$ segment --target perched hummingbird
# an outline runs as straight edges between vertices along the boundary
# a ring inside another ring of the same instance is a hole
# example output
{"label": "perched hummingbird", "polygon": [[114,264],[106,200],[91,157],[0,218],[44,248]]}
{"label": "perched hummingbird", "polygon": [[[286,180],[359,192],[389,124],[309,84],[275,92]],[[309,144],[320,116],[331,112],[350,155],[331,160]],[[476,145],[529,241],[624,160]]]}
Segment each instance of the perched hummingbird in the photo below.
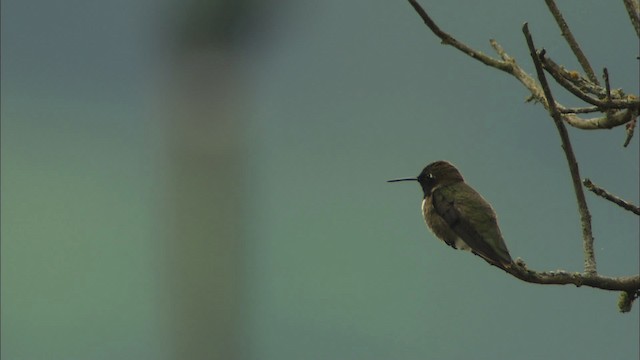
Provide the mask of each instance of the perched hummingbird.
{"label": "perched hummingbird", "polygon": [[495,212],[487,201],[477,192],[464,182],[462,175],[451,163],[444,161],[437,161],[427,165],[416,178],[406,178],[391,180],[387,182],[416,181],[421,185],[424,195],[422,203],[422,212],[426,223],[432,232],[441,240],[455,249],[468,250],[481,257],[489,263],[503,269],[509,267],[513,262],[504,242],[501,232],[498,226]]}

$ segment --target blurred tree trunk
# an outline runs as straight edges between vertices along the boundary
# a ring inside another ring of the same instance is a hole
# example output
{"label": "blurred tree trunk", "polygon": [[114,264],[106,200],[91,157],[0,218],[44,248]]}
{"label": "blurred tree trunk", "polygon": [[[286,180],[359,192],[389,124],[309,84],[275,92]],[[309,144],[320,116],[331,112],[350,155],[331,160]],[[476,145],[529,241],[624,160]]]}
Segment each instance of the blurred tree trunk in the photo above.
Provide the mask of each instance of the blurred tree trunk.
{"label": "blurred tree trunk", "polygon": [[195,1],[185,3],[187,12],[180,26],[174,54],[174,76],[171,91],[176,102],[169,105],[171,109],[169,129],[169,160],[168,229],[168,288],[171,322],[169,332],[174,352],[168,357],[178,359],[236,359],[241,357],[239,336],[241,320],[240,308],[243,285],[243,177],[245,158],[242,143],[243,118],[241,113],[242,95],[238,88],[241,70],[237,65],[237,48],[236,29],[243,15],[239,10],[244,1],[220,0],[216,1]]}

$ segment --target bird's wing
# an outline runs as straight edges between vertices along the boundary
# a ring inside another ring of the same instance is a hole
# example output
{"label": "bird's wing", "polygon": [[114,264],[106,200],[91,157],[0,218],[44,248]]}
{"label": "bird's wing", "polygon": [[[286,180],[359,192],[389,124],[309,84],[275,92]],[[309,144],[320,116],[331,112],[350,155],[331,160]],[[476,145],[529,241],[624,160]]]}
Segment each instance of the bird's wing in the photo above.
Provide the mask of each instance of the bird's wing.
{"label": "bird's wing", "polygon": [[495,213],[489,204],[474,190],[465,183],[458,183],[455,189],[451,187],[436,188],[432,193],[432,200],[435,211],[464,242],[478,255],[493,264],[507,264],[512,262],[509,254],[497,224]]}

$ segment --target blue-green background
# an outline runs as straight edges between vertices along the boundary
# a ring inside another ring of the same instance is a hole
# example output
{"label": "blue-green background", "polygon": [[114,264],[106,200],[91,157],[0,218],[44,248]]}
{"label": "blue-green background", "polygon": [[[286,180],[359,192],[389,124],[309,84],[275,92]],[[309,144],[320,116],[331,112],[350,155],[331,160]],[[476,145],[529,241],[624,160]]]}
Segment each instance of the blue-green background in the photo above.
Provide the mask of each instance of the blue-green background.
{"label": "blue-green background", "polygon": [[[638,359],[638,303],[629,314],[617,313],[617,293],[570,286],[539,286],[520,282],[469,254],[450,250],[426,231],[419,209],[422,194],[415,184],[386,184],[386,179],[416,175],[426,163],[445,158],[456,164],[468,181],[493,204],[512,256],[523,258],[532,269],[581,271],[583,261],[580,224],[569,175],[555,127],[541,106],[524,102],[528,94],[514,79],[440,44],[405,0],[313,1],[244,2],[236,12],[252,14],[237,22],[224,52],[233,62],[235,91],[238,156],[241,211],[233,214],[241,226],[239,267],[235,345],[230,357],[257,359]],[[167,260],[166,230],[173,165],[166,97],[182,28],[189,20],[181,2],[141,0],[89,1],[2,1],[2,359],[171,359],[176,345],[174,308],[167,303],[178,291],[165,281],[173,267]],[[528,20],[538,47],[545,47],[552,58],[572,69],[579,69],[543,1],[422,1],[441,27],[477,49],[492,54],[488,39],[495,38],[529,72],[534,73],[520,28]],[[597,72],[608,66],[613,86],[638,93],[638,41],[620,1],[557,2]],[[569,129],[583,176],[638,204],[639,136],[624,150],[623,127],[599,132]],[[639,273],[638,218],[589,193],[599,272],[612,277]],[[226,276],[209,267],[200,267],[204,278]],[[567,105],[578,104],[556,87],[557,97]]]}

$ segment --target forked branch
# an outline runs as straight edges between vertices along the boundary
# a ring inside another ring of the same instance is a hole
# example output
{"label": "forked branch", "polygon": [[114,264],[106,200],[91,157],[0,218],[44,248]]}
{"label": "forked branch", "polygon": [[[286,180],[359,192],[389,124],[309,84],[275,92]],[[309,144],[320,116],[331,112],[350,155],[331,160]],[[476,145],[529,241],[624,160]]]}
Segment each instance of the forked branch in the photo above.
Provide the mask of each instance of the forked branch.
{"label": "forked branch", "polygon": [[[537,51],[527,25],[524,25],[523,30],[536,71],[538,81],[523,70],[509,54],[494,40],[490,40],[491,45],[500,58],[494,58],[472,48],[442,30],[416,0],[408,0],[430,30],[439,37],[444,45],[450,45],[486,65],[510,74],[526,87],[531,94],[529,99],[541,103],[549,112],[559,133],[563,149],[568,165],[579,211],[583,236],[583,246],[585,261],[584,273],[571,273],[563,271],[539,272],[528,269],[522,260],[515,261],[514,265],[503,270],[523,281],[540,284],[569,284],[622,292],[619,303],[620,310],[624,312],[629,311],[633,302],[640,294],[640,275],[621,277],[608,277],[597,274],[590,214],[580,179],[578,164],[564,123],[580,129],[608,129],[626,124],[627,136],[624,146],[628,144],[633,134],[640,109],[640,99],[635,95],[627,95],[619,89],[611,89],[608,71],[604,70],[605,86],[601,86],[590,65],[553,0],[545,0],[564,36],[586,74],[587,78],[574,71],[568,71],[556,64],[545,55],[545,50]],[[545,70],[563,87],[592,106],[572,108],[568,108],[555,101],[545,75]],[[596,193],[621,206],[637,213],[638,208],[610,194],[590,183],[585,182],[585,186]],[[629,9],[638,9],[638,0],[624,0],[634,26],[638,32],[639,15],[636,11],[634,16]],[[581,118],[578,114],[594,113],[599,111],[603,116],[589,119]]]}
{"label": "forked branch", "polygon": [[[593,108],[579,108],[578,112],[557,102],[554,104],[562,116],[563,121],[573,127],[586,130],[601,129],[609,129],[629,123],[635,120],[640,112],[640,99],[634,95],[627,95],[621,91],[612,91],[611,99],[607,102],[603,101],[606,89],[586,78],[581,77],[579,73],[566,71],[562,67],[562,71],[556,69],[555,74],[562,74],[563,81],[567,77],[575,79],[573,83],[569,80],[559,83],[569,91],[577,89],[579,97],[597,107]],[[500,58],[495,58],[474,49],[440,28],[421,5],[415,0],[408,0],[411,5],[427,26],[441,41],[445,45],[450,45],[474,59],[486,65],[507,73],[517,79],[531,94],[530,98],[540,103],[549,111],[550,108],[540,84],[517,64],[514,58],[509,55],[495,40],[491,38],[490,43]],[[582,118],[577,114],[599,112],[604,115],[594,118]],[[552,64],[551,60],[547,58],[545,62]],[[628,134],[626,139],[631,140]]]}

